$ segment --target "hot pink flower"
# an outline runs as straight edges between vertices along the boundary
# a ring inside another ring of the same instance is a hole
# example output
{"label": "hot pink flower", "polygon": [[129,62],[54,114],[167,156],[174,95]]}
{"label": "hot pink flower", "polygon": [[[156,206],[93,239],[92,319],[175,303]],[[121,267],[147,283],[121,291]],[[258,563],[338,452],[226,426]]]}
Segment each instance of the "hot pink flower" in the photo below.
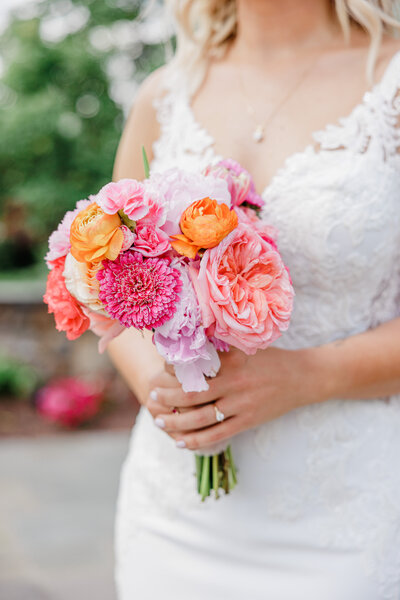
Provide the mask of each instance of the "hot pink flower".
{"label": "hot pink flower", "polygon": [[223,179],[227,182],[229,191],[231,195],[232,206],[239,206],[245,202],[258,208],[263,207],[264,203],[263,199],[256,191],[254,182],[249,172],[238,163],[231,159],[226,159],[206,168],[205,175],[212,175],[215,177]]}
{"label": "hot pink flower", "polygon": [[134,327],[138,329],[152,329],[160,326],[172,317],[175,312],[182,284],[177,270],[169,266],[169,262],[165,259],[155,258],[144,258],[139,252],[130,251],[120,254],[116,261],[103,260],[103,268],[96,274],[100,284],[99,297],[111,317],[117,320],[126,327]]}
{"label": "hot pink flower", "polygon": [[143,184],[133,179],[121,179],[120,181],[108,183],[102,188],[94,199],[104,212],[112,215],[121,210],[133,221],[143,218],[149,212],[149,208],[148,204],[145,200],[145,190]]}
{"label": "hot pink flower", "polygon": [[74,427],[88,420],[97,414],[100,408],[102,401],[102,394],[98,385],[91,384],[84,381],[73,378],[64,378],[53,382],[40,389],[37,396],[37,405],[39,412],[49,420],[68,427]]}
{"label": "hot pink flower", "polygon": [[136,237],[134,247],[135,250],[145,256],[152,257],[160,256],[169,250],[171,247],[169,236],[159,228],[154,226],[145,224],[142,220],[137,224],[136,233]]}
{"label": "hot pink flower", "polygon": [[70,239],[70,233],[71,225],[78,213],[89,206],[90,202],[89,200],[82,200],[77,203],[75,210],[67,212],[55,231],[50,235],[48,243],[49,245],[49,250],[45,258],[47,265],[49,269],[53,268],[54,262],[59,258],[66,256],[71,248]]}
{"label": "hot pink flower", "polygon": [[293,304],[294,293],[287,270],[279,254],[274,247],[259,235],[252,226],[242,223],[216,247],[204,252],[198,271],[191,267],[191,275],[198,295],[203,317],[203,322],[208,334],[238,348],[247,354],[253,354],[259,349],[265,348],[275,341],[288,326]]}

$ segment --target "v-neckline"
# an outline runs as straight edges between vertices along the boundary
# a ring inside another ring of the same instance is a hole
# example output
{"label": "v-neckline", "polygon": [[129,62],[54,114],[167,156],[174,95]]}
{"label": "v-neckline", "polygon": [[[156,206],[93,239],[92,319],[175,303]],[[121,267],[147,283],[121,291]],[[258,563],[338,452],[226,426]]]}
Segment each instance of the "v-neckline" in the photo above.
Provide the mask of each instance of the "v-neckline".
{"label": "v-neckline", "polygon": [[[360,107],[364,106],[368,97],[379,92],[386,77],[397,59],[400,59],[400,51],[397,51],[389,61],[379,81],[364,92],[359,102],[344,116],[338,117],[335,123],[328,122],[325,126],[310,133],[310,141],[305,147],[288,155],[284,160],[281,166],[276,169],[270,180],[264,187],[260,195],[264,198],[274,186],[276,182],[289,168],[289,164],[295,160],[306,155],[311,152],[314,155],[322,154],[324,151],[321,145],[315,146],[318,142],[317,137],[324,134],[331,128],[341,127],[347,120],[349,120]],[[215,151],[216,140],[205,126],[203,126],[194,113],[190,98],[186,92],[184,92],[184,99],[188,114],[194,126],[208,141],[208,145],[216,161],[226,158]],[[400,76],[399,78],[399,89],[400,87]]]}

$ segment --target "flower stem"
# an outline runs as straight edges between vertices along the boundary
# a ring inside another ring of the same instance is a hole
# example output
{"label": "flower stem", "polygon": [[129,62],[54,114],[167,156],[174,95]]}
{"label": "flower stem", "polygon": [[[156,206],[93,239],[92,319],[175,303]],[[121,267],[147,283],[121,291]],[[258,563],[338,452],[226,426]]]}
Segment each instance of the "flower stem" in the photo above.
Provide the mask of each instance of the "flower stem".
{"label": "flower stem", "polygon": [[210,493],[210,457],[204,455],[203,459],[202,472],[200,488],[200,494],[203,502]]}

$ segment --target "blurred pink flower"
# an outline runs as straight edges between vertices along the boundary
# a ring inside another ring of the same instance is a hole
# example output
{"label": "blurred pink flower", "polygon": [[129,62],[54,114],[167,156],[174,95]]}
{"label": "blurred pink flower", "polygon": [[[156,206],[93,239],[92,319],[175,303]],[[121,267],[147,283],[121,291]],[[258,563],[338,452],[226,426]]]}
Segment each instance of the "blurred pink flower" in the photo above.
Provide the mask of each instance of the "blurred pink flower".
{"label": "blurred pink flower", "polygon": [[37,407],[40,413],[47,419],[67,427],[75,427],[89,420],[99,412],[103,398],[102,392],[99,386],[76,378],[64,378],[51,382],[39,390],[37,396]]}
{"label": "blurred pink flower", "polygon": [[90,202],[89,200],[81,200],[76,204],[76,208],[72,211],[67,212],[55,231],[50,235],[48,243],[49,245],[49,250],[45,257],[46,262],[49,269],[52,269],[56,260],[67,255],[71,247],[70,240],[70,233],[71,225],[77,214],[89,206]]}
{"label": "blurred pink flower", "polygon": [[225,159],[213,165],[208,166],[205,170],[205,174],[220,178],[227,182],[233,207],[240,206],[245,202],[258,208],[264,207],[264,200],[256,191],[254,182],[249,172],[238,163],[232,159]]}
{"label": "blurred pink flower", "polygon": [[260,236],[253,226],[242,223],[216,247],[205,251],[198,270],[190,266],[191,277],[198,295],[203,317],[203,323],[209,336],[213,336],[241,350],[247,354],[253,354],[259,349],[266,348],[280,336],[288,327],[293,305],[294,293],[286,267],[275,247]]}
{"label": "blurred pink flower", "polygon": [[145,192],[143,184],[133,179],[122,179],[119,181],[106,184],[98,193],[94,198],[96,202],[105,213],[113,215],[122,210],[131,220],[135,221],[140,219],[147,215],[149,211],[149,207],[144,198]]}
{"label": "blurred pink flower", "polygon": [[120,254],[115,261],[103,260],[103,268],[96,274],[100,285],[99,297],[109,315],[126,327],[134,327],[138,329],[152,329],[160,326],[172,317],[175,311],[182,285],[178,271],[170,267],[168,260],[159,258],[144,258],[139,252],[130,251]]}

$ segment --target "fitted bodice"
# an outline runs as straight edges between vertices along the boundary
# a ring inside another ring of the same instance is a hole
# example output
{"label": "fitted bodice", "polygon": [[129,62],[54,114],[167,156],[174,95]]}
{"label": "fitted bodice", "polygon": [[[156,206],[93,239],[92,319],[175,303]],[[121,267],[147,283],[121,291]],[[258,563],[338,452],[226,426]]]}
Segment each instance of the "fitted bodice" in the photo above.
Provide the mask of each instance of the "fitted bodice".
{"label": "fitted bodice", "polygon": [[[263,192],[265,203],[263,218],[279,230],[279,250],[290,270],[296,294],[292,321],[288,331],[276,342],[277,346],[292,349],[318,345],[364,331],[400,315],[400,56],[400,52],[393,57],[382,79],[344,119],[313,134],[313,144],[289,157]],[[400,435],[400,396],[364,400],[334,400],[297,409],[236,438],[232,447],[242,456],[242,475],[260,501],[261,515],[278,523],[298,522],[313,517],[315,542],[331,549],[361,548],[365,551],[366,569],[379,582],[379,598],[398,599],[400,592],[400,477],[396,441]],[[121,537],[126,545],[141,519],[158,520],[163,513],[170,519],[179,510],[198,510],[191,479],[193,457],[176,451],[168,437],[154,427],[147,413],[142,410],[126,467],[126,488],[120,504],[137,519]],[[161,133],[154,145],[154,159],[150,169],[160,172],[173,166],[196,171],[221,158],[215,152],[213,138],[195,119],[183,84],[167,73],[165,91],[155,102]],[[254,462],[252,451],[266,467],[260,476],[246,477]],[[267,479],[265,492],[256,487],[261,476]],[[251,517],[242,515],[245,526]],[[171,488],[170,478],[179,483]],[[247,500],[242,496],[245,513]],[[203,510],[212,512],[210,504]]]}
{"label": "fitted bodice", "polygon": [[[400,53],[396,53],[382,79],[344,119],[313,134],[313,144],[290,156],[263,192],[265,203],[263,218],[278,229],[280,250],[290,270],[296,293],[295,306],[290,330],[276,343],[280,347],[295,348],[322,343],[363,331],[398,315],[400,306],[400,148]],[[169,78],[170,84],[166,94],[156,104],[162,134],[154,145],[155,157],[151,169],[159,171],[177,165],[185,169],[199,169],[222,158],[215,153],[213,137],[195,120],[184,86]]]}

